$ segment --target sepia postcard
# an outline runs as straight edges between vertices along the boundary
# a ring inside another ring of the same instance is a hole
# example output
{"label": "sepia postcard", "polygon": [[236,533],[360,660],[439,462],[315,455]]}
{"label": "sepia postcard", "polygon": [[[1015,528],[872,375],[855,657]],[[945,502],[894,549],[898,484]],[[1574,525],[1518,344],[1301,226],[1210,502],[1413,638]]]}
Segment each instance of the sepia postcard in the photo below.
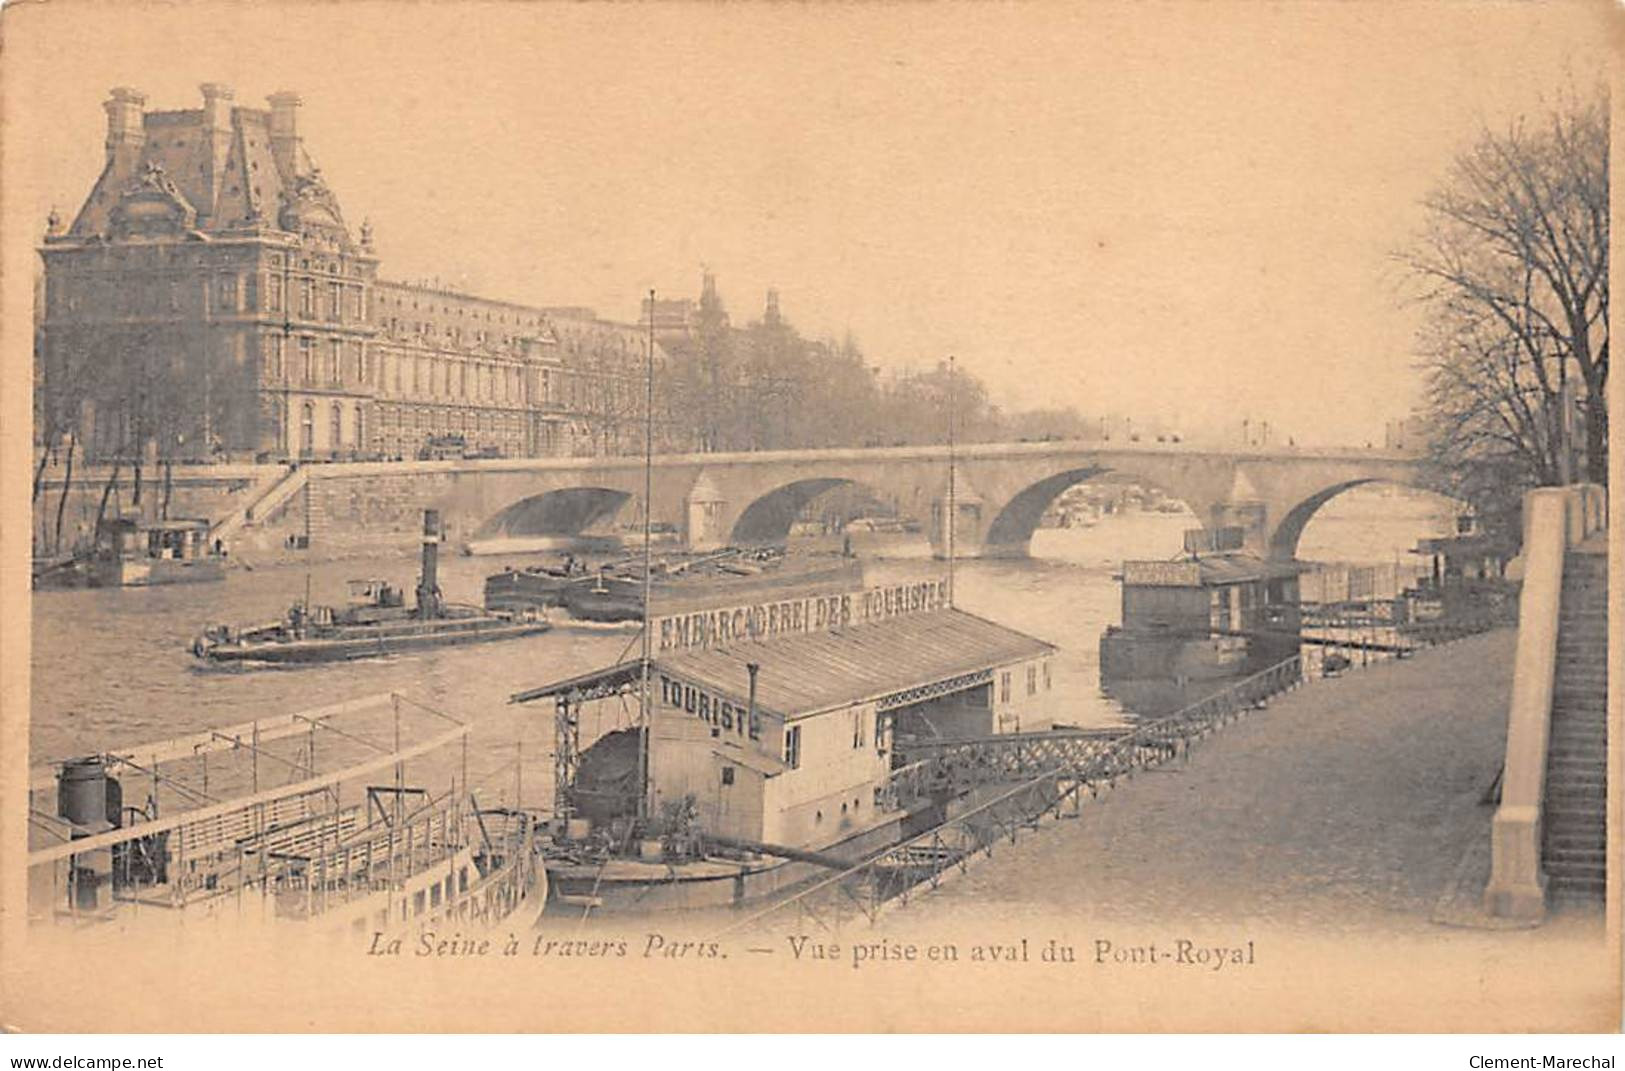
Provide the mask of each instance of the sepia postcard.
{"label": "sepia postcard", "polygon": [[1610,158],[1621,21],[1612,4],[1050,3],[261,3],[44,0],[0,15],[0,269],[4,300],[0,731],[0,1027],[21,1032],[1615,1032],[1620,1018],[1620,828],[1619,453],[1609,453]]}

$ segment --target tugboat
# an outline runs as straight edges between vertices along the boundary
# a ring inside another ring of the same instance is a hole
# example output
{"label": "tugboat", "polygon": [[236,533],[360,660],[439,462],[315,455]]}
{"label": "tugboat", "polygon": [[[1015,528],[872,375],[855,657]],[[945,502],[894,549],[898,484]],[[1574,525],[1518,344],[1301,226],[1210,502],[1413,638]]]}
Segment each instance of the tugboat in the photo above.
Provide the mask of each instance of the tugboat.
{"label": "tugboat", "polygon": [[349,605],[341,609],[296,603],[283,621],[256,627],[210,626],[192,642],[192,654],[205,662],[250,664],[313,663],[354,660],[434,647],[509,639],[546,632],[551,626],[543,617],[533,613],[489,612],[445,603],[438,585],[437,570],[440,535],[438,511],[425,511],[421,572],[414,607],[405,607],[404,593],[381,579],[351,580]]}

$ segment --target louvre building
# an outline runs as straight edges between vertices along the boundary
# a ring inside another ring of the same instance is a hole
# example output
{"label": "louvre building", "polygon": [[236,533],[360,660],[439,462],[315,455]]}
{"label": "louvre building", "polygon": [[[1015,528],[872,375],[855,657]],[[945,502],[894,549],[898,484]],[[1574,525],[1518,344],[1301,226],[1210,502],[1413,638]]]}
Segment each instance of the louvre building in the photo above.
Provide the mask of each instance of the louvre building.
{"label": "louvre building", "polygon": [[142,94],[119,87],[107,99],[106,165],[71,225],[53,213],[41,248],[44,270],[36,344],[36,433],[42,441],[72,436],[91,458],[157,449],[174,458],[411,458],[435,445],[502,456],[576,456],[641,450],[641,397],[647,341],[638,326],[601,322],[589,310],[529,307],[381,277],[369,225],[351,226],[300,137],[298,95],[273,93],[265,110],[236,106],[230,88],[202,85],[202,108],[148,112]]}

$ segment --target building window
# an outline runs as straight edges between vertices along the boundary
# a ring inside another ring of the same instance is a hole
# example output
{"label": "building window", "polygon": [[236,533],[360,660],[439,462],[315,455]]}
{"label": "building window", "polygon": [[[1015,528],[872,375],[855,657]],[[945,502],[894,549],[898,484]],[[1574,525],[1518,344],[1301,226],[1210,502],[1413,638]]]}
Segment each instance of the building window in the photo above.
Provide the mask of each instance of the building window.
{"label": "building window", "polygon": [[342,409],[339,403],[335,402],[331,407],[330,418],[330,440],[332,449],[337,450],[343,446]]}
{"label": "building window", "polygon": [[315,339],[304,335],[300,340],[300,372],[302,384],[309,385],[315,382]]}
{"label": "building window", "polygon": [[267,310],[273,312],[281,312],[283,307],[283,280],[280,275],[272,274],[267,279]]}
{"label": "building window", "polygon": [[303,403],[301,415],[300,447],[302,455],[307,456],[313,451],[314,445],[313,437],[314,433],[314,404],[308,401]]}
{"label": "building window", "polygon": [[363,409],[361,405],[357,404],[354,409],[354,439],[355,445],[358,450],[364,449],[366,441],[364,433],[365,427]]}
{"label": "building window", "polygon": [[1047,658],[1043,663],[1043,675],[1044,689],[1047,691],[1051,689],[1052,675],[1051,661]]}
{"label": "building window", "polygon": [[852,748],[861,749],[865,744],[865,718],[864,711],[860,708],[852,711]]}
{"label": "building window", "polygon": [[734,767],[731,765],[725,765],[721,771],[721,783],[726,786],[730,786],[734,784],[735,776]]}
{"label": "building window", "polygon": [[785,735],[784,758],[785,764],[791,769],[799,768],[801,753],[801,726],[793,726],[788,728]]}
{"label": "building window", "polygon": [[1000,701],[1006,703],[1010,701],[1011,697],[1011,689],[1012,673],[1008,671],[1003,671],[1000,677]]}
{"label": "building window", "polygon": [[342,382],[342,340],[332,339],[329,346],[329,382],[336,384]]}
{"label": "building window", "polygon": [[342,287],[340,283],[329,283],[328,308],[328,319],[332,321],[339,321],[343,319],[342,310]]}
{"label": "building window", "polygon": [[1029,696],[1037,694],[1038,666],[1035,664],[1027,667],[1026,675],[1027,679],[1027,693]]}
{"label": "building window", "polygon": [[313,281],[304,278],[300,285],[300,316],[308,320],[315,319],[315,293]]}
{"label": "building window", "polygon": [[238,288],[236,276],[231,274],[221,274],[216,278],[215,297],[215,307],[218,312],[238,312]]}
{"label": "building window", "polygon": [[363,385],[368,382],[366,357],[363,345],[360,341],[351,341],[351,348],[356,384]]}
{"label": "building window", "polygon": [[272,335],[266,336],[266,369],[268,378],[276,382],[281,382],[284,375],[284,352],[283,347],[284,341],[281,335]]}

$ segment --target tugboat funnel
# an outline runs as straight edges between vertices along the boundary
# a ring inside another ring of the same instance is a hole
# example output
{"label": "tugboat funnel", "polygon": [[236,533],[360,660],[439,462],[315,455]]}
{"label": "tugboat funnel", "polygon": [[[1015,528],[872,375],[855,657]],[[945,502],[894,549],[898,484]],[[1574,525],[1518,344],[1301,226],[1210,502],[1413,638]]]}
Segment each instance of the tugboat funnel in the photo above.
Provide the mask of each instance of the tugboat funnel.
{"label": "tugboat funnel", "polygon": [[422,545],[421,572],[416,594],[417,613],[420,618],[429,619],[440,617],[442,613],[441,594],[438,585],[437,567],[438,563],[438,547],[441,540],[439,510],[428,509],[424,511]]}

